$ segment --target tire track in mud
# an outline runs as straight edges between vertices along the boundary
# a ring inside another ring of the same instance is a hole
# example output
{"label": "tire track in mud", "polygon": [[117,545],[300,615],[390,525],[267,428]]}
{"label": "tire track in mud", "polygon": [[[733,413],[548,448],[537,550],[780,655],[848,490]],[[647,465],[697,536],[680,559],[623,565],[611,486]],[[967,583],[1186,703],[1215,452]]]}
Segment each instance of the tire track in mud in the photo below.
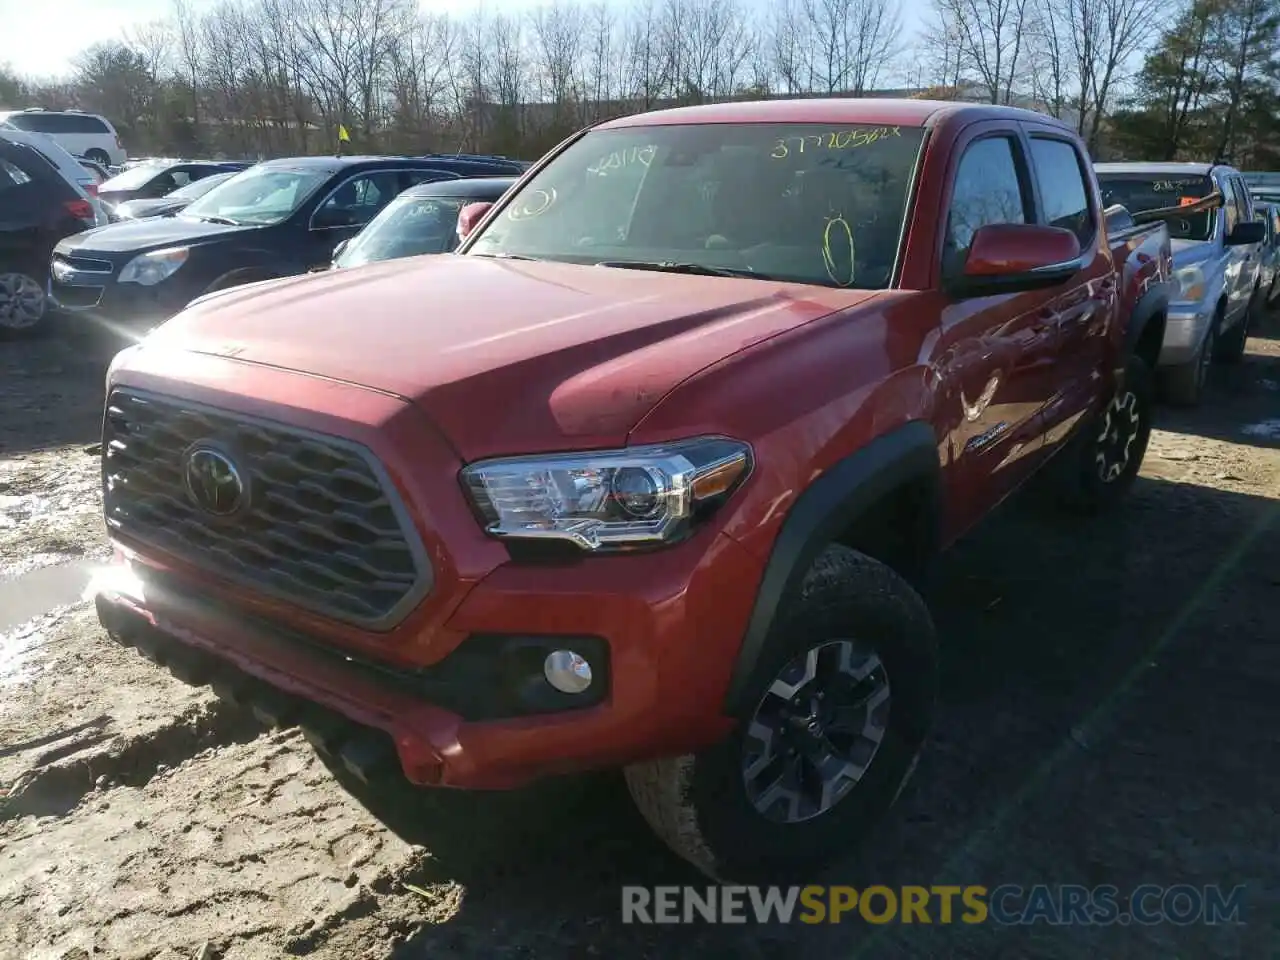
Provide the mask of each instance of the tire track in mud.
{"label": "tire track in mud", "polygon": [[130,736],[119,734],[107,740],[107,748],[82,754],[77,743],[71,745],[80,755],[65,760],[45,754],[37,758],[37,764],[10,786],[6,797],[0,801],[0,821],[17,817],[61,815],[68,813],[90,792],[113,786],[143,786],[166,767],[174,767],[208,749],[253,741],[265,730],[249,712],[214,699],[207,703],[192,706],[144,735]]}

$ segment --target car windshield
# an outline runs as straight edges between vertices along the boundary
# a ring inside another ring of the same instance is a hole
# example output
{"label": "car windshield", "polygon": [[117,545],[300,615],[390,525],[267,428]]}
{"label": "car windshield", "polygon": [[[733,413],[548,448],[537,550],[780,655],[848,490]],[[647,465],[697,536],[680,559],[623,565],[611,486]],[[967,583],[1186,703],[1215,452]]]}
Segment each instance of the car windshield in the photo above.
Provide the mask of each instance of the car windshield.
{"label": "car windshield", "polygon": [[[1141,173],[1100,173],[1098,178],[1104,206],[1120,204],[1135,213],[1161,208],[1183,206],[1210,195],[1216,188],[1212,179],[1207,176]],[[1215,211],[1206,211],[1183,217],[1172,218],[1167,223],[1170,236],[1174,239],[1208,241],[1213,235]]]}
{"label": "car windshield", "polygon": [[907,193],[924,136],[921,128],[867,125],[756,124],[643,126],[593,131],[572,145],[517,193],[467,250],[468,255],[510,256],[697,273],[720,273],[835,287],[884,288],[890,282],[903,226]]}
{"label": "car windshield", "polygon": [[208,193],[214,188],[230,179],[235,173],[224,173],[209,176],[192,182],[169,193],[164,199],[194,200]]}
{"label": "car windshield", "polygon": [[101,186],[102,192],[131,191],[141,188],[166,169],[163,165],[149,164],[127,170],[105,181]]}
{"label": "car windshield", "polygon": [[392,201],[349,243],[335,262],[338,267],[347,268],[378,261],[426,254],[447,253],[456,245],[456,229],[459,212],[469,200],[464,198],[410,197],[401,196]]}
{"label": "car windshield", "polygon": [[277,223],[287,218],[316,190],[331,177],[331,171],[327,169],[260,167],[247,170],[190,204],[183,212],[182,217],[240,224],[265,225]]}

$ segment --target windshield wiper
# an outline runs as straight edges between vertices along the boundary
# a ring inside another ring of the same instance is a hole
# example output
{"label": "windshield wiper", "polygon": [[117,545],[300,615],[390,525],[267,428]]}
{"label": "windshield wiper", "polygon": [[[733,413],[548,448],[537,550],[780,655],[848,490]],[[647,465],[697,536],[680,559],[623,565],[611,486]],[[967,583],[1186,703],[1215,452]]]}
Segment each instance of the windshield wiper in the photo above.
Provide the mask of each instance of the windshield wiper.
{"label": "windshield wiper", "polygon": [[671,261],[649,261],[608,260],[599,262],[596,266],[696,275],[771,280],[769,276],[748,268],[731,268],[694,263]]}
{"label": "windshield wiper", "polygon": [[195,219],[206,222],[225,225],[236,226],[242,225],[239,222],[226,217],[211,215],[193,215]]}
{"label": "windshield wiper", "polygon": [[501,259],[508,259],[526,261],[535,261],[539,259],[537,258],[525,255],[509,253],[472,253],[471,256]]}

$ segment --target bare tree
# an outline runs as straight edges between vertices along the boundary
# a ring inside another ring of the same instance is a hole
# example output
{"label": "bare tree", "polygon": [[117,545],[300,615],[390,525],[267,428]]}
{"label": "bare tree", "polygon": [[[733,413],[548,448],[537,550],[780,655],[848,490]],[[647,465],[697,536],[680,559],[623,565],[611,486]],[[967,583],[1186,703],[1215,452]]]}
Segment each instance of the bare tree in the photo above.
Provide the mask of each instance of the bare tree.
{"label": "bare tree", "polygon": [[1015,85],[1020,79],[1030,19],[1030,0],[935,0],[935,9],[948,35],[954,33],[958,40],[962,60],[991,103],[1012,103]]}

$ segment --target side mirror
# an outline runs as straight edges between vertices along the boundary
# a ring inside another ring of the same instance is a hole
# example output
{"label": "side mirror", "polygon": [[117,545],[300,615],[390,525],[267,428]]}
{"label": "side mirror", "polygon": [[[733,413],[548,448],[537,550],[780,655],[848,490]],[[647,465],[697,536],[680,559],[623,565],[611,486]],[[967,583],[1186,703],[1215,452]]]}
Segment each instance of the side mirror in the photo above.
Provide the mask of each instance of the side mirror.
{"label": "side mirror", "polygon": [[1224,242],[1226,246],[1248,245],[1261,243],[1265,238],[1265,224],[1260,221],[1241,221],[1226,237]]}
{"label": "side mirror", "polygon": [[493,202],[474,202],[463,207],[460,212],[456,228],[459,241],[464,240],[475,228],[478,223],[488,212],[493,205]]}
{"label": "side mirror", "polygon": [[348,238],[337,244],[332,252],[331,261],[336,263],[337,261],[350,243],[350,239]]}
{"label": "side mirror", "polygon": [[943,280],[945,289],[953,295],[962,298],[987,296],[1046,288],[1065,282],[1082,269],[1085,262],[1075,233],[1062,228],[1030,224],[991,224],[978,229],[974,234],[960,274]]}

